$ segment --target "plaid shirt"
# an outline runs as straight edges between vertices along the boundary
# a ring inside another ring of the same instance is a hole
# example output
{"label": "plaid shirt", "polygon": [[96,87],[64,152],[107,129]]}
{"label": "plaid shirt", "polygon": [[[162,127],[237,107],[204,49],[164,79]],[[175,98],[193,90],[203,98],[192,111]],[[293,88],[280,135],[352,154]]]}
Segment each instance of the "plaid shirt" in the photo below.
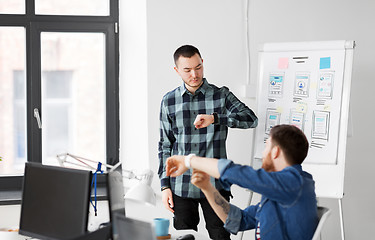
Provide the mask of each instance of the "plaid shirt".
{"label": "plaid shirt", "polygon": [[[166,177],[165,166],[166,159],[172,155],[186,155],[193,153],[199,156],[213,158],[227,158],[226,151],[226,141],[229,127],[246,129],[257,126],[258,120],[254,112],[243,103],[226,87],[219,88],[203,79],[203,84],[193,95],[187,90],[184,83],[179,87],[168,93],[162,98],[160,113],[160,126],[159,159],[160,163],[158,172],[161,183],[161,187],[170,187],[173,192],[180,197],[199,198],[205,197],[199,188],[190,183],[190,177],[193,170],[188,170],[182,175],[175,178]],[[218,123],[209,125],[208,127],[200,129],[196,129],[193,123],[198,114],[211,114],[215,112],[218,114]],[[222,189],[221,185],[218,180],[211,178],[211,181],[218,190]]]}

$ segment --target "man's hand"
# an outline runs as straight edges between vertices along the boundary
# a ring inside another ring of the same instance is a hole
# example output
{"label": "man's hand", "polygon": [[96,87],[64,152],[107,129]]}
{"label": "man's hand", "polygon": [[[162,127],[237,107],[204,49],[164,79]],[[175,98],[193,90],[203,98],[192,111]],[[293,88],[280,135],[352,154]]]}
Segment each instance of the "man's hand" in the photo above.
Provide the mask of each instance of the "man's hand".
{"label": "man's hand", "polygon": [[214,187],[213,186],[210,181],[210,177],[207,173],[194,169],[191,178],[191,183],[202,190],[203,191],[207,191]]}
{"label": "man's hand", "polygon": [[213,115],[199,114],[196,118],[194,122],[194,124],[197,129],[204,128],[208,126],[213,123],[214,123],[214,117]]}
{"label": "man's hand", "polygon": [[174,210],[172,209],[174,206],[173,200],[172,193],[171,189],[167,188],[162,191],[162,202],[167,210],[168,210],[173,213],[174,213]]}
{"label": "man's hand", "polygon": [[185,156],[174,155],[174,156],[169,157],[166,162],[166,175],[168,176],[175,177],[183,174],[188,169],[185,165]]}

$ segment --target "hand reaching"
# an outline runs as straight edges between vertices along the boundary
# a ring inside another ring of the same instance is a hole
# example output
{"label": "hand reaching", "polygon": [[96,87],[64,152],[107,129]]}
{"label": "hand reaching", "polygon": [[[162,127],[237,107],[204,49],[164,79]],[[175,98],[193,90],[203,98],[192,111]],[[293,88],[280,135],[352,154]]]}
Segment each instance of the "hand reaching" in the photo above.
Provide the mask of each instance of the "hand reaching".
{"label": "hand reaching", "polygon": [[191,183],[202,190],[207,190],[214,186],[210,183],[210,176],[204,172],[194,169],[191,178]]}

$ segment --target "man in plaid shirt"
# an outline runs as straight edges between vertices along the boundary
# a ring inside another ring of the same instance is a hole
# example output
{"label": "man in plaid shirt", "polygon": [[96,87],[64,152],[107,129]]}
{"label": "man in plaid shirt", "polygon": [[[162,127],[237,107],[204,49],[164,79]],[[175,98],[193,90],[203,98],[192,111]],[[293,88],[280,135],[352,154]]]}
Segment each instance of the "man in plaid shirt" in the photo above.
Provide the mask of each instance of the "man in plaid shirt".
{"label": "man in plaid shirt", "polygon": [[[223,223],[216,215],[200,190],[190,183],[191,171],[187,171],[182,175],[175,178],[167,177],[165,167],[166,159],[173,155],[185,155],[215,158],[227,158],[226,151],[226,140],[228,132],[228,127],[235,128],[253,128],[257,126],[258,120],[254,112],[243,103],[226,87],[219,88],[212,84],[209,84],[203,76],[203,60],[198,49],[190,45],[183,45],[174,52],[175,70],[184,82],[181,86],[166,94],[162,99],[160,113],[159,169],[158,173],[161,181],[162,201],[166,208],[174,214],[174,228],[179,229],[193,229],[197,231],[199,220],[198,206],[200,203],[206,223],[206,227],[211,239],[230,239],[230,235],[223,227]],[[224,190],[220,183],[211,177],[211,181],[228,202],[231,193]]]}

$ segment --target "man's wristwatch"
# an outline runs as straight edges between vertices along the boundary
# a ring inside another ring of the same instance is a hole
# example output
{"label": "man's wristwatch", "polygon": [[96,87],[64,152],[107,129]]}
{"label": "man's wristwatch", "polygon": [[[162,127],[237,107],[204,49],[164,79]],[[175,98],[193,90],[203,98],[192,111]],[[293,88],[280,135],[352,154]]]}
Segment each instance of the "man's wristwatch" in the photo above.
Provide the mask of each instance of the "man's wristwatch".
{"label": "man's wristwatch", "polygon": [[212,124],[218,124],[219,123],[218,119],[218,115],[215,111],[214,113],[210,114],[214,116],[214,123]]}
{"label": "man's wristwatch", "polygon": [[186,156],[184,160],[185,160],[185,166],[188,168],[190,168],[191,157],[192,159],[192,157],[197,155],[194,154],[188,154],[190,155]]}
{"label": "man's wristwatch", "polygon": [[169,189],[171,187],[165,186],[161,188],[161,192],[162,191],[166,189]]}

